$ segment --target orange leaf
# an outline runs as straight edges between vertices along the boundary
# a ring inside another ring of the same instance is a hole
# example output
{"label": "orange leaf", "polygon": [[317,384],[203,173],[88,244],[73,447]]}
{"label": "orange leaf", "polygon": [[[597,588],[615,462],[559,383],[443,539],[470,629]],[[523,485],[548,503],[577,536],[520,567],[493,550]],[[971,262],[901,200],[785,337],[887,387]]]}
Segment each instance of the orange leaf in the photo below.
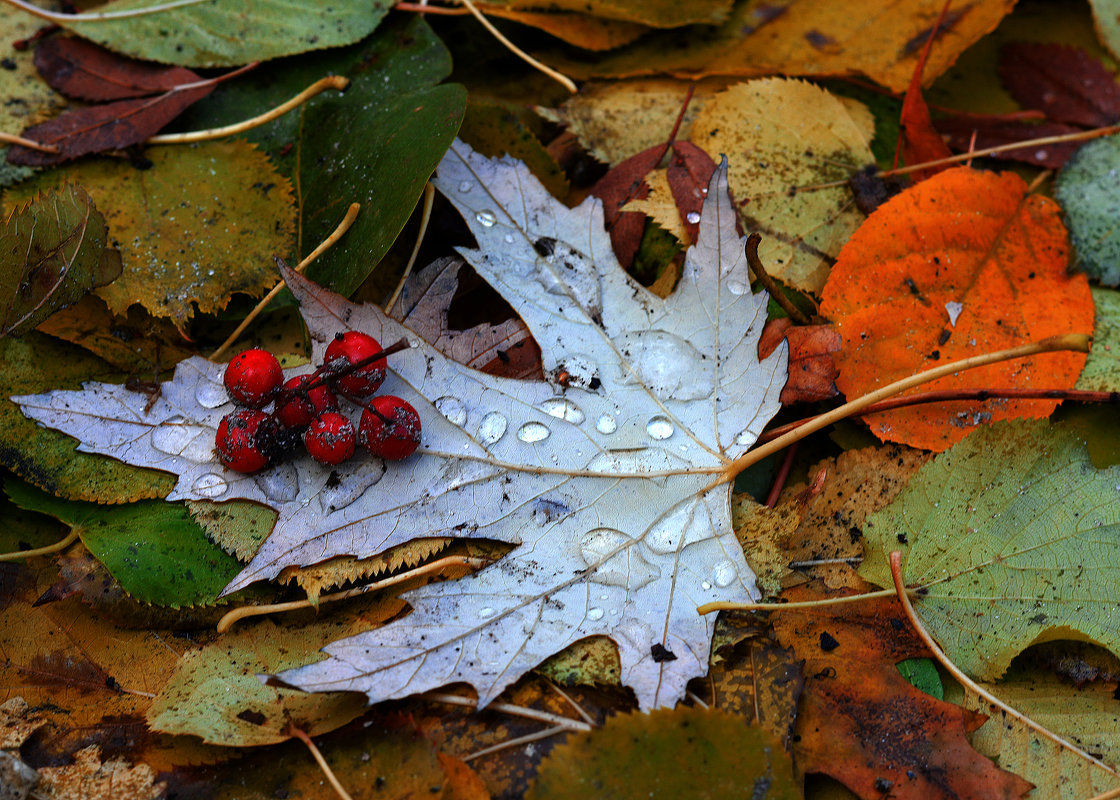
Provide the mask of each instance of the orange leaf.
{"label": "orange leaf", "polygon": [[[1032,786],[1028,782],[997,767],[973,749],[965,736],[984,724],[985,716],[937,699],[907,683],[894,665],[901,660],[929,655],[892,598],[824,607],[810,611],[784,610],[774,615],[774,632],[781,643],[794,649],[795,656],[804,660],[805,686],[798,711],[794,750],[795,763],[801,773],[823,773],[838,779],[862,798],[890,797],[896,800],[939,800],[943,798],[1018,798]],[[821,599],[807,590],[799,589],[785,592],[782,598],[792,601]]]}
{"label": "orange leaf", "polygon": [[[917,63],[905,96],[901,112],[899,140],[899,153],[907,165],[939,160],[951,156],[952,152],[934,128],[928,107],[922,94],[922,77],[934,39],[934,33],[941,29],[949,9],[949,2],[945,3],[933,32],[928,38]],[[912,175],[916,181],[924,180],[946,168],[942,167],[918,171]]]}
{"label": "orange leaf", "polygon": [[[836,384],[851,398],[938,364],[1034,341],[1053,335],[1093,330],[1093,305],[1085,275],[1067,276],[1068,242],[1057,204],[1048,198],[1027,194],[1025,182],[1015,174],[997,174],[959,168],[938,174],[895,197],[874,212],[843,248],[824,288],[821,313],[835,322],[845,345],[836,358],[841,372]],[[865,417],[875,434],[883,439],[939,451],[962,439],[977,425],[1000,419],[1048,416],[1058,401],[987,400],[904,408]],[[925,384],[920,390],[971,388],[1060,388],[1072,386],[1085,362],[1085,354],[1063,352],[991,365]]]}

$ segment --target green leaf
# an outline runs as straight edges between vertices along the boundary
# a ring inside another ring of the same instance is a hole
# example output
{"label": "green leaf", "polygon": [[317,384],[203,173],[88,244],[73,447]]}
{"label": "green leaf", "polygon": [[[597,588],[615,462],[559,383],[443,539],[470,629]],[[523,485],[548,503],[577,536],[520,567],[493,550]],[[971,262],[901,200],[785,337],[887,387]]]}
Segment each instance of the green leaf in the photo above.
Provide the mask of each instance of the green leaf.
{"label": "green leaf", "polygon": [[0,462],[21,477],[49,493],[73,499],[109,503],[122,503],[144,498],[163,497],[175,486],[175,477],[161,471],[131,467],[113,459],[76,451],[76,441],[70,437],[39,426],[21,413],[8,397],[78,386],[82,380],[120,381],[121,375],[104,362],[80,348],[33,331],[20,339],[0,338],[0,362],[5,366],[0,372]]}
{"label": "green leaf", "polygon": [[542,760],[535,782],[525,796],[531,800],[545,800],[586,796],[622,800],[654,797],[677,798],[747,797],[771,800],[800,798],[801,792],[793,777],[792,763],[779,742],[759,727],[746,724],[741,717],[717,710],[704,710],[682,706],[672,709],[659,709],[648,713],[621,714],[611,718],[599,729],[571,736]]}
{"label": "green leaf", "polygon": [[89,159],[48,172],[10,192],[12,200],[24,197],[36,189],[75,179],[86,187],[103,212],[126,267],[123,277],[97,292],[115,314],[124,315],[132,303],[139,303],[155,316],[168,317],[182,329],[197,309],[205,313],[223,308],[234,293],[260,294],[278,281],[273,256],[286,255],[291,247],[295,212],[290,183],[271,166],[266,156],[242,140],[155,148],[144,153],[153,165],[144,171],[118,159]]}
{"label": "green leaf", "polygon": [[932,659],[926,658],[912,658],[900,662],[896,665],[901,675],[910,683],[917,688],[939,700],[944,700],[944,689],[940,675]]}
{"label": "green leaf", "polygon": [[88,194],[79,186],[69,184],[56,191],[49,191],[32,199],[27,205],[14,209],[0,228],[0,308],[4,309],[0,323],[0,337],[12,333],[17,335],[35,327],[55,311],[76,302],[92,288],[108,284],[120,275],[122,267],[119,251],[107,247],[108,231],[103,217],[96,209]]}
{"label": "green leaf", "polygon": [[1120,136],[1114,135],[1092,141],[1082,146],[1059,173],[1055,188],[1055,196],[1065,211],[1072,243],[1076,249],[1079,265],[1091,276],[1107,286],[1120,286],[1120,183],[1115,179],[1120,166]]}
{"label": "green leaf", "polygon": [[1002,675],[1013,657],[1030,644],[1051,639],[1085,638],[1120,653],[1120,631],[1115,624],[1116,600],[1120,592],[1120,466],[1098,471],[1090,463],[1084,442],[1070,431],[1043,421],[1017,421],[980,429],[924,466],[891,505],[868,518],[863,530],[869,551],[859,575],[881,586],[892,586],[888,562],[890,551],[901,550],[906,584],[917,590],[917,612],[954,663],[976,679],[993,680]]}
{"label": "green leaf", "polygon": [[[351,44],[368,35],[385,15],[388,6],[380,0],[333,0],[327,8],[318,0],[256,0],[249,4],[235,0],[201,0],[137,16],[84,19],[80,17],[58,20],[62,27],[117,52],[136,58],[191,67],[229,67],[314,50]],[[119,0],[111,5],[111,13],[171,5],[164,0]]]}
{"label": "green leaf", "polygon": [[1106,391],[1120,391],[1120,292],[1092,286],[1091,290],[1096,312],[1092,349],[1085,366],[1075,386],[1078,390]]}
{"label": "green leaf", "polygon": [[286,100],[327,74],[341,74],[352,80],[345,93],[325,92],[300,109],[252,132],[248,136],[271,153],[287,153],[276,162],[298,180],[301,188],[301,251],[305,255],[334,230],[353,201],[361,204],[361,213],[345,236],[307,269],[310,277],[342,294],[351,295],[384,256],[409,217],[427,181],[457,132],[466,106],[465,90],[457,84],[436,85],[451,72],[450,54],[422,19],[415,17],[383,25],[367,42],[340,51],[291,59],[225,87],[194,107],[182,121],[183,127],[202,128],[232,123],[262,112]]}
{"label": "green leaf", "polygon": [[209,542],[204,531],[191,519],[184,505],[153,501],[111,506],[65,500],[52,496],[21,482],[8,481],[4,489],[13,502],[25,509],[51,515],[76,528],[83,543],[132,597],[145,602],[178,608],[214,603],[223,588],[241,568],[237,560]]}
{"label": "green leaf", "polygon": [[278,513],[271,508],[249,501],[234,501],[222,503],[188,500],[186,505],[194,521],[202,527],[210,539],[224,550],[245,561],[250,560],[273,529]]}

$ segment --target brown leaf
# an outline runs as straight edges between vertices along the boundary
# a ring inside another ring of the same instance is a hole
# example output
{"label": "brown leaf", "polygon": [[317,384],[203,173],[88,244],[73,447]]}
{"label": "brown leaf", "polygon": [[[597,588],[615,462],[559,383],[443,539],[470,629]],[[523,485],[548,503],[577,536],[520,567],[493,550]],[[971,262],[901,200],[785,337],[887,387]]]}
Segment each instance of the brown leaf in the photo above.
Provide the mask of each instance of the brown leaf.
{"label": "brown leaf", "polygon": [[[822,607],[811,611],[785,610],[774,616],[774,629],[780,641],[805,660],[806,683],[798,716],[794,749],[795,762],[802,773],[822,773],[834,777],[863,798],[878,800],[888,794],[894,800],[934,800],[970,797],[1018,799],[1033,785],[999,768],[972,748],[966,736],[982,725],[986,717],[934,698],[907,682],[895,666],[898,661],[929,655],[892,598]],[[821,599],[809,591],[793,590],[782,596],[791,601]]]}
{"label": "brown leaf", "polygon": [[699,215],[711,176],[717,166],[714,160],[703,150],[689,141],[678,141],[671,144],[674,155],[667,168],[667,180],[691,243],[697,240],[699,225]]}
{"label": "brown leaf", "polygon": [[51,87],[71,97],[97,102],[139,97],[166,92],[183,84],[199,82],[203,79],[196,73],[183,67],[166,66],[124,57],[82,39],[67,37],[51,37],[42,41],[35,51],[35,64],[40,74]]}
{"label": "brown leaf", "polygon": [[831,354],[841,350],[841,335],[830,325],[794,326],[789,317],[769,321],[764,328],[759,344],[759,357],[764,358],[770,354],[783,339],[789,342],[788,379],[781,393],[781,402],[785,405],[800,402],[816,402],[836,396],[839,392],[834,382],[840,372]]}
{"label": "brown leaf", "polygon": [[1102,63],[1079,48],[1052,43],[1036,43],[1020,42],[1007,45],[1002,49],[999,70],[1001,78],[1008,91],[1023,108],[1041,110],[1051,121],[1089,127],[1107,126],[1120,120],[1120,87]]}
{"label": "brown leaf", "polygon": [[59,148],[58,153],[49,153],[15,145],[8,149],[9,163],[31,166],[43,166],[61,163],[89,153],[122,148],[142,142],[155,134],[192,104],[209,94],[213,90],[214,82],[187,89],[174,89],[155,97],[131,99],[68,111],[53,119],[22,131],[22,137]]}
{"label": "brown leaf", "polygon": [[629,158],[614,167],[593,186],[590,193],[602,201],[606,228],[610,234],[612,246],[621,266],[626,270],[632,265],[641,241],[646,219],[644,213],[631,211],[623,212],[622,208],[630,201],[647,197],[650,191],[645,181],[646,175],[657,166],[665,150],[664,145],[656,145]]}

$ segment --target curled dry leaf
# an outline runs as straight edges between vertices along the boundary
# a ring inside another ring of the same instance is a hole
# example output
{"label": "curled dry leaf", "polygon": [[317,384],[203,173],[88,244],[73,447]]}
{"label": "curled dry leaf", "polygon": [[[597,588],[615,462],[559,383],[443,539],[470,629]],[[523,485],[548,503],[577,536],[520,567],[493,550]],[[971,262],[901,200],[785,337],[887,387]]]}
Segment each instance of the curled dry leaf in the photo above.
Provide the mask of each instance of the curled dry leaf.
{"label": "curled dry leaf", "polygon": [[474,268],[515,307],[541,348],[546,381],[519,381],[486,375],[454,362],[372,306],[355,306],[285,269],[314,340],[317,360],[337,332],[358,328],[387,343],[404,337],[412,346],[392,357],[383,391],[406,398],[423,416],[425,440],[414,458],[395,464],[356,460],[332,469],[302,456],[255,476],[226,473],[213,456],[214,430],[229,406],[221,381],[222,366],[197,359],[184,360],[151,409],[118,387],[92,383],[82,392],[58,392],[18,399],[27,415],[81,437],[85,449],[172,471],[180,477],[170,499],[252,499],[280,512],[273,533],[226,591],[337,555],[365,557],[415,537],[448,535],[495,539],[518,546],[499,562],[467,578],[427,586],[406,594],[413,613],[381,629],[328,646],[329,659],[282,675],[286,682],[307,690],[361,690],[377,701],[462,681],[473,683],[483,705],[543,658],[575,641],[598,633],[612,637],[619,647],[623,676],[644,709],[675,704],[690,677],[705,672],[714,620],[695,614],[706,600],[746,601],[759,593],[731,526],[728,485],[711,485],[716,473],[749,448],[774,412],[785,375],[785,347],[760,362],[756,354],[767,298],[750,293],[747,265],[727,194],[725,168],[713,175],[699,234],[674,295],[661,301],[625,275],[613,258],[597,200],[569,210],[547,194],[523,166],[507,160],[487,160],[456,143],[440,165],[436,184],[463,213],[481,249],[461,251]]}

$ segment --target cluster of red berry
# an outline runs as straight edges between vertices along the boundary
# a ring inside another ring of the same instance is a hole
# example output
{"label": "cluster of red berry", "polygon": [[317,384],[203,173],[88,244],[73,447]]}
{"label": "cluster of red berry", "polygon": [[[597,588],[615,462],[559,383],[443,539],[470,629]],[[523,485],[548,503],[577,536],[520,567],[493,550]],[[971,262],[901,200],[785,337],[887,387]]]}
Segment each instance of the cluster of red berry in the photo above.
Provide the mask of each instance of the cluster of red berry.
{"label": "cluster of red berry", "polygon": [[[223,379],[230,398],[241,407],[222,418],[216,434],[216,451],[223,466],[242,473],[253,473],[285,457],[301,439],[309,455],[321,463],[336,465],[350,458],[359,443],[373,455],[388,460],[400,460],[412,454],[420,442],[421,424],[415,408],[400,397],[388,395],[375,396],[385,377],[385,357],[407,346],[404,341],[383,350],[376,339],[363,333],[350,331],[337,335],[326,350],[324,364],[314,374],[295,377],[285,383],[279,361],[263,349],[250,349],[239,354],[228,363]],[[339,405],[339,395],[363,408],[357,432]],[[275,403],[272,413],[263,410],[271,402]]]}

